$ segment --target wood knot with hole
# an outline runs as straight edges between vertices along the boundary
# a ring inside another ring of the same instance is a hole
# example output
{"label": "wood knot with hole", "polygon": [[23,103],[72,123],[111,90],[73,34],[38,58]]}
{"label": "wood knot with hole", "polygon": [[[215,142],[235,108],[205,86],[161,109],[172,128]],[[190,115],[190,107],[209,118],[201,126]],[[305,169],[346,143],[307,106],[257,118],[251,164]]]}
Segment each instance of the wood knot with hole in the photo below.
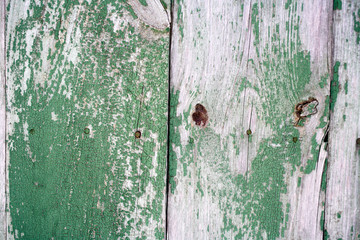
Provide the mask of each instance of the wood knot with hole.
{"label": "wood knot with hole", "polygon": [[306,117],[316,114],[318,112],[317,107],[319,104],[318,100],[313,97],[309,97],[308,100],[306,100],[302,101],[295,105],[294,115],[295,119],[295,123],[294,124],[295,126],[299,126],[299,122]]}
{"label": "wood knot with hole", "polygon": [[135,135],[135,138],[138,139],[141,137],[141,131],[137,130],[134,135]]}
{"label": "wood knot with hole", "polygon": [[206,127],[206,126],[208,122],[208,117],[206,108],[201,104],[197,103],[195,107],[195,111],[192,115],[192,118],[196,125]]}

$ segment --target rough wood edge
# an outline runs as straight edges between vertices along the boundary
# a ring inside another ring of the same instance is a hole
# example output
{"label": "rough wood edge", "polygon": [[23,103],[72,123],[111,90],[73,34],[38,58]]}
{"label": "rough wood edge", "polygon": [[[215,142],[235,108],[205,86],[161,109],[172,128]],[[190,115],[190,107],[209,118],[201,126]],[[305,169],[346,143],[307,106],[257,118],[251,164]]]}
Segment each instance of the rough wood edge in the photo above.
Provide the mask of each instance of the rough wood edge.
{"label": "rough wood edge", "polygon": [[0,217],[0,226],[1,224],[0,233],[0,239],[7,239],[6,232],[7,227],[6,214],[6,154],[6,112],[5,103],[6,105],[5,97],[6,73],[5,75],[6,67],[6,51],[5,44],[6,40],[5,35],[5,15],[6,4],[3,0],[0,5],[0,60],[0,121],[0,180]]}

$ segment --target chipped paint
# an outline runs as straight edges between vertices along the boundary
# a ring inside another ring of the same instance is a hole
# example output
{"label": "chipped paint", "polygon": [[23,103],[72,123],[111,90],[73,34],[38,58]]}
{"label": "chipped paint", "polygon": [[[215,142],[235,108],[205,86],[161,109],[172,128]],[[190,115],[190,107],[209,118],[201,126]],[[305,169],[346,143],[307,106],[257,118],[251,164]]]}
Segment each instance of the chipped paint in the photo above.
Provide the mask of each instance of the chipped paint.
{"label": "chipped paint", "polygon": [[[55,0],[47,1],[31,1],[11,0],[8,5],[7,31],[8,79],[7,91],[8,141],[7,147],[9,155],[9,234],[18,239],[86,238],[142,238],[163,239],[165,228],[165,197],[168,77],[168,61],[169,33],[152,28],[134,15],[136,10],[124,1],[73,1],[63,2]],[[142,137],[136,140],[133,133],[141,129]]]}

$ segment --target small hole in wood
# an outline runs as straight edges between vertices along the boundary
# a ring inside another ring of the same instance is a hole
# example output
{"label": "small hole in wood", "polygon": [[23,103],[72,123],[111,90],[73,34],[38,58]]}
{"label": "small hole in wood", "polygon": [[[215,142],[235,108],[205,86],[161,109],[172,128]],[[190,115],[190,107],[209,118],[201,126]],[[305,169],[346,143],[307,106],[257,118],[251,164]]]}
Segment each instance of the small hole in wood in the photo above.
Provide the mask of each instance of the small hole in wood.
{"label": "small hole in wood", "polygon": [[90,129],[89,128],[85,128],[84,131],[85,134],[89,134],[90,133]]}
{"label": "small hole in wood", "polygon": [[251,135],[252,133],[251,129],[248,129],[246,132],[247,135]]}
{"label": "small hole in wood", "polygon": [[141,133],[138,129],[135,133],[135,138],[138,139],[141,137]]}
{"label": "small hole in wood", "polygon": [[293,141],[295,144],[298,140],[298,138],[297,137],[293,137]]}

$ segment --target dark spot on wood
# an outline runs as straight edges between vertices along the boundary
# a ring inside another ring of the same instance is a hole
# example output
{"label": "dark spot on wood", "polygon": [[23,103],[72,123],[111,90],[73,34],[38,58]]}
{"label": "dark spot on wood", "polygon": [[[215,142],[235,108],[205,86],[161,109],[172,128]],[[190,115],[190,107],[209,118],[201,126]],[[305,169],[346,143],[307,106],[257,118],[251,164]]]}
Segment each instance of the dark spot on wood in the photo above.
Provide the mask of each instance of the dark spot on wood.
{"label": "dark spot on wood", "polygon": [[141,131],[137,130],[135,133],[135,138],[138,139],[141,137]]}
{"label": "dark spot on wood", "polygon": [[356,143],[359,147],[360,145],[360,138],[357,138]]}
{"label": "dark spot on wood", "polygon": [[35,134],[35,129],[30,129],[29,133],[30,131],[30,134]]}
{"label": "dark spot on wood", "polygon": [[198,103],[195,107],[195,111],[192,115],[192,118],[196,125],[201,126],[206,126],[206,125],[208,121],[208,117],[206,108],[202,105]]}
{"label": "dark spot on wood", "polygon": [[251,135],[252,133],[251,129],[248,129],[246,132],[247,135]]}
{"label": "dark spot on wood", "polygon": [[295,144],[298,140],[298,138],[297,137],[293,137],[293,141]]}
{"label": "dark spot on wood", "polygon": [[85,134],[89,134],[90,133],[90,129],[89,128],[85,128],[84,131]]}

